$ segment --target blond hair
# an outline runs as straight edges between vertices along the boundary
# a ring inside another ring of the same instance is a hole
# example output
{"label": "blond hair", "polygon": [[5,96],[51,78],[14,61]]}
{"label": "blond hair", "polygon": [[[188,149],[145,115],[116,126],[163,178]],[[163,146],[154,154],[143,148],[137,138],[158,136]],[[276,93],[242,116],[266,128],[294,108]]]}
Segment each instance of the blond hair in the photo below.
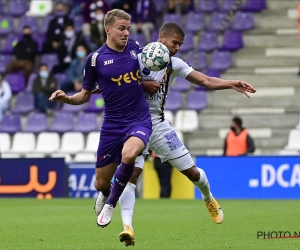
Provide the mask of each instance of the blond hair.
{"label": "blond hair", "polygon": [[114,9],[112,10],[107,12],[104,18],[104,27],[113,25],[116,21],[117,20],[131,20],[131,16],[126,12],[122,10],[118,9]]}

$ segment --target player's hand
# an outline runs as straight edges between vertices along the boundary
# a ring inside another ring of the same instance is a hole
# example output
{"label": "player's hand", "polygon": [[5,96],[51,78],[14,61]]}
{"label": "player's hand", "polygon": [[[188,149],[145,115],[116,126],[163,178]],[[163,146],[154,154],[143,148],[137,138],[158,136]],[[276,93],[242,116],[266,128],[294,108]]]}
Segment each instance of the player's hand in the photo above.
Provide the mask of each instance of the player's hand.
{"label": "player's hand", "polygon": [[49,99],[50,101],[54,101],[54,100],[58,101],[62,103],[65,103],[68,99],[69,101],[69,96],[66,95],[64,91],[60,90],[57,90],[53,93],[52,94]]}
{"label": "player's hand", "polygon": [[160,88],[160,84],[157,82],[153,80],[146,80],[148,81],[143,81],[144,90],[151,95],[155,94],[159,89]]}
{"label": "player's hand", "polygon": [[234,90],[243,94],[249,98],[251,97],[247,94],[249,93],[254,93],[256,92],[256,88],[255,90],[252,85],[244,81],[240,80],[236,80],[232,82],[234,83],[233,84],[232,86]]}
{"label": "player's hand", "polygon": [[97,94],[101,93],[101,91],[98,85],[93,91],[92,89],[92,94]]}

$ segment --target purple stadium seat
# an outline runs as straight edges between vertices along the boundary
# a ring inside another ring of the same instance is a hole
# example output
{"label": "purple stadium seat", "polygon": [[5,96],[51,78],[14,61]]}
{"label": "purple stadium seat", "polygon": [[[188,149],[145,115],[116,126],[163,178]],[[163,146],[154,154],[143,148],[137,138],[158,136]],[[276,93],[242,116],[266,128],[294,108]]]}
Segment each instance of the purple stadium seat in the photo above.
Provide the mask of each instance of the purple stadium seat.
{"label": "purple stadium seat", "polygon": [[103,112],[105,107],[104,101],[102,95],[100,94],[94,94],[96,95],[91,95],[91,97],[88,103],[88,105],[85,111],[88,112]]}
{"label": "purple stadium seat", "polygon": [[156,11],[157,13],[161,13],[165,10],[164,9],[167,4],[167,0],[153,0],[154,4],[155,2]]}
{"label": "purple stadium seat", "polygon": [[254,18],[252,13],[237,12],[234,16],[232,25],[232,29],[235,30],[240,31],[249,30],[253,28],[254,28],[255,24],[254,23]]}
{"label": "purple stadium seat", "polygon": [[189,33],[186,33],[185,40],[184,38],[184,43],[181,45],[180,50],[180,51],[184,53],[190,50],[193,50],[194,48],[194,38],[193,34]]}
{"label": "purple stadium seat", "polygon": [[20,0],[10,0],[8,3],[7,15],[8,14],[9,14],[13,16],[19,16],[23,15],[27,12],[29,8],[28,5],[28,1]]}
{"label": "purple stadium seat", "polygon": [[60,112],[56,114],[53,125],[49,128],[49,131],[52,132],[64,133],[65,132],[73,131],[74,123],[74,119],[73,114],[70,113]]}
{"label": "purple stadium seat", "polygon": [[8,55],[0,55],[0,71],[1,73],[5,72],[7,64],[11,62],[12,60],[12,56]]}
{"label": "purple stadium seat", "polygon": [[190,88],[191,84],[190,82],[183,78],[179,77],[177,78],[173,82],[171,86],[172,91],[182,91],[182,92],[186,91]]}
{"label": "purple stadium seat", "polygon": [[33,33],[38,32],[39,28],[38,21],[37,17],[31,16],[22,16],[20,19],[18,27],[16,30],[17,33],[21,34],[22,32],[23,27],[27,25],[28,27],[29,25]]}
{"label": "purple stadium seat", "polygon": [[151,38],[151,42],[156,42],[158,40],[159,32],[160,31],[156,31],[152,32]]}
{"label": "purple stadium seat", "polygon": [[224,34],[223,41],[222,45],[220,49],[223,50],[235,51],[240,49],[243,48],[244,44],[243,43],[243,37],[241,33],[236,31],[228,31]]}
{"label": "purple stadium seat", "polygon": [[168,13],[164,15],[163,18],[163,22],[161,23],[171,22],[175,22],[180,25],[182,26],[182,18],[180,14],[170,14]]}
{"label": "purple stadium seat", "polygon": [[243,7],[242,6],[242,11],[257,12],[258,12],[266,8],[266,0],[246,0],[246,1]]}
{"label": "purple stadium seat", "polygon": [[[236,0],[222,0],[220,7],[220,11],[231,11],[236,2]],[[237,9],[241,8],[240,7],[240,2],[237,6]]]}
{"label": "purple stadium seat", "polygon": [[5,114],[3,117],[3,119],[0,128],[0,132],[12,133],[16,133],[16,132],[20,131],[21,127],[21,125],[20,116],[17,114]]}
{"label": "purple stadium seat", "polygon": [[74,16],[73,18],[75,31],[78,32],[82,31],[82,27],[84,23],[84,21],[83,16]]}
{"label": "purple stadium seat", "polygon": [[25,79],[23,74],[19,73],[10,73],[12,74],[7,74],[5,78],[10,85],[11,89],[13,93],[17,93],[21,91],[25,88]]}
{"label": "purple stadium seat", "polygon": [[207,67],[208,65],[206,54],[205,52],[201,52],[195,53],[194,51],[190,51],[187,56],[187,61],[193,68],[197,70],[201,70]]}
{"label": "purple stadium seat", "polygon": [[32,113],[28,116],[27,121],[27,123],[25,128],[24,131],[25,132],[39,133],[47,130],[47,119],[45,114],[41,113]]}
{"label": "purple stadium seat", "polygon": [[2,1],[0,1],[0,13],[1,15],[4,11],[4,5]]}
{"label": "purple stadium seat", "polygon": [[143,33],[131,33],[130,35],[130,39],[132,39],[139,42],[140,46],[140,47],[144,47],[146,44],[146,42],[145,37]]}
{"label": "purple stadium seat", "polygon": [[13,19],[11,16],[2,16],[1,14],[0,19],[0,34],[1,36],[5,36],[13,32],[14,28]]}
{"label": "purple stadium seat", "polygon": [[220,72],[217,70],[207,69],[203,71],[203,75],[204,74],[208,76],[213,77],[220,78]]}
{"label": "purple stadium seat", "polygon": [[62,83],[67,80],[67,74],[63,73],[58,73],[60,74],[55,74],[55,78],[57,79],[57,86],[58,90],[60,88]]}
{"label": "purple stadium seat", "polygon": [[26,92],[20,92],[17,97],[15,106],[12,110],[13,113],[17,113],[22,114],[27,113],[33,110],[34,108],[34,98],[32,93]]}
{"label": "purple stadium seat", "polygon": [[218,4],[217,0],[200,0],[199,3],[199,11],[206,12],[212,12],[218,9]]}
{"label": "purple stadium seat", "polygon": [[200,38],[199,45],[198,44],[198,49],[204,51],[210,51],[214,50],[219,47],[218,42],[218,38],[216,33],[214,32],[204,32]]}
{"label": "purple stadium seat", "polygon": [[58,61],[57,54],[43,54],[41,60],[42,63],[46,63],[48,65],[49,71],[51,71],[53,67],[54,66],[58,64]]}
{"label": "purple stadium seat", "polygon": [[43,44],[45,40],[45,35],[43,34],[39,34],[35,33],[37,34],[33,34],[33,38],[38,44],[38,52],[40,53],[42,52]]}
{"label": "purple stadium seat", "polygon": [[77,122],[75,126],[74,131],[78,132],[87,133],[98,130],[97,125],[96,113],[82,113],[78,115],[78,117]]}
{"label": "purple stadium seat", "polygon": [[177,91],[170,91],[167,95],[167,99],[165,107],[166,110],[175,111],[181,109],[182,103],[182,96],[181,92]]}
{"label": "purple stadium seat", "polygon": [[2,53],[7,54],[12,54],[13,52],[13,48],[18,42],[21,37],[20,35],[14,34],[9,34],[6,39],[4,47],[2,51]]}
{"label": "purple stadium seat", "polygon": [[37,74],[35,73],[31,73],[29,77],[27,86],[25,90],[27,92],[32,92],[33,83],[35,79],[37,76]]}
{"label": "purple stadium seat", "polygon": [[207,107],[207,99],[206,92],[204,91],[193,91],[189,93],[187,99],[187,104],[186,109],[191,110],[201,111],[202,110]]}
{"label": "purple stadium seat", "polygon": [[84,107],[86,105],[75,105],[63,104],[61,111],[64,112],[76,113],[81,111]]}
{"label": "purple stadium seat", "polygon": [[223,71],[226,70],[232,66],[232,61],[231,57],[230,52],[226,51],[214,51],[212,55],[210,66],[209,68],[215,70]]}
{"label": "purple stadium seat", "polygon": [[48,15],[43,18],[43,22],[41,30],[42,35],[43,34],[45,34],[48,28],[49,23],[54,17],[54,15]]}
{"label": "purple stadium seat", "polygon": [[198,32],[202,29],[205,28],[206,24],[205,21],[204,14],[200,13],[190,13],[187,18],[187,20],[185,28],[186,32],[190,32],[194,33]]}
{"label": "purple stadium seat", "polygon": [[208,30],[215,31],[226,30],[230,26],[230,22],[224,20],[226,19],[227,13],[223,12],[216,12],[212,14],[211,17],[209,24],[207,28]]}

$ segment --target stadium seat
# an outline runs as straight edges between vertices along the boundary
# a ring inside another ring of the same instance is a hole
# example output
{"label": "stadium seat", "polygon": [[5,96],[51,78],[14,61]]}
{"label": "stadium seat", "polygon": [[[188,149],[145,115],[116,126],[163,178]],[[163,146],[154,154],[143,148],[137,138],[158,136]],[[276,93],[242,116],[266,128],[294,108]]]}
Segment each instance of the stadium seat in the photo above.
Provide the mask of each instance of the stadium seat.
{"label": "stadium seat", "polygon": [[235,51],[240,49],[243,48],[243,37],[241,33],[237,31],[228,31],[224,34],[223,39],[222,46],[219,48],[222,50]]}
{"label": "stadium seat", "polygon": [[0,132],[11,133],[15,133],[21,130],[21,123],[20,116],[17,114],[5,114],[3,117],[3,119],[0,128]]}
{"label": "stadium seat", "polygon": [[13,32],[14,28],[13,18],[11,16],[7,16],[1,15],[0,18],[0,36],[5,36]]}
{"label": "stadium seat", "polygon": [[296,150],[281,150],[280,152],[279,150],[279,155],[283,155],[284,157],[284,155],[289,156],[296,155],[300,155],[300,151]]}
{"label": "stadium seat", "polygon": [[206,24],[205,21],[204,14],[200,13],[190,13],[187,17],[187,19],[185,27],[186,32],[190,32],[195,33],[199,32],[201,29],[205,28]]}
{"label": "stadium seat", "polygon": [[60,74],[55,74],[55,78],[57,79],[58,88],[60,88],[63,82],[65,82],[67,79],[67,74],[63,73],[58,73]]}
{"label": "stadium seat", "polygon": [[64,133],[65,132],[72,131],[74,126],[74,117],[72,113],[58,112],[55,117],[53,125],[49,128],[49,131],[52,132]]}
{"label": "stadium seat", "polygon": [[41,53],[43,48],[43,44],[45,40],[46,39],[44,34],[36,33],[34,35],[33,33],[33,38],[38,44],[38,52]]}
{"label": "stadium seat", "polygon": [[[12,54],[13,52],[13,48],[18,42],[21,37],[21,36],[16,34],[10,33],[7,37],[5,41],[4,47],[2,51],[3,54]],[[1,20],[1,16],[0,18]]]}
{"label": "stadium seat", "polygon": [[193,34],[189,33],[186,33],[185,40],[185,41],[180,48],[180,51],[184,53],[186,52],[194,49],[194,38]]}
{"label": "stadium seat", "polygon": [[[0,154],[4,153],[9,151],[11,147],[11,143],[10,136],[8,133],[0,133]],[[1,154],[0,156],[1,158]]]}
{"label": "stadium seat", "polygon": [[98,144],[99,146],[100,137],[100,133],[98,132],[90,132],[87,137],[87,140],[86,145],[83,151],[84,152],[95,153],[97,150]]}
{"label": "stadium seat", "polygon": [[11,89],[14,94],[19,92],[23,90],[24,90],[25,86],[25,79],[23,74],[21,73],[10,73],[5,76],[6,81],[10,84]]}
{"label": "stadium seat", "polygon": [[[54,17],[54,15],[46,15],[43,19],[43,25],[42,23],[41,33],[44,34],[45,34],[48,28],[50,22]],[[49,2],[51,1],[46,1]]]}
{"label": "stadium seat", "polygon": [[46,16],[52,12],[53,7],[53,3],[52,1],[38,0],[33,0],[35,1],[30,1],[30,5],[29,10],[26,14],[28,16]]}
{"label": "stadium seat", "polygon": [[225,19],[227,15],[227,13],[221,12],[216,12],[211,15],[210,21],[207,27],[208,30],[213,31],[221,31],[225,30],[229,28],[230,24],[229,22],[224,22]]}
{"label": "stadium seat", "polygon": [[294,129],[290,131],[288,141],[288,145],[284,148],[287,150],[300,150],[300,130],[296,129]]}
{"label": "stadium seat", "polygon": [[250,29],[254,28],[255,24],[254,23],[254,18],[252,13],[237,12],[234,16],[232,24],[232,29],[238,31],[250,30]]}
{"label": "stadium seat", "polygon": [[26,159],[27,158],[45,158],[45,154],[39,153],[28,153],[24,155]]}
{"label": "stadium seat", "polygon": [[165,108],[166,110],[175,111],[179,110],[181,108],[182,104],[182,94],[178,91],[170,91],[167,96],[167,98]]}
{"label": "stadium seat", "polygon": [[153,31],[151,37],[151,42],[156,42],[158,40],[159,32],[157,31]]}
{"label": "stadium seat", "polygon": [[26,26],[30,26],[32,33],[35,33],[39,31],[39,25],[37,17],[33,16],[22,16],[19,21],[19,24],[16,30],[16,31],[18,34],[22,34],[23,27]]}
{"label": "stadium seat", "polygon": [[207,60],[206,53],[205,53],[201,51],[197,53],[193,52],[195,51],[190,51],[187,55],[187,62],[195,69],[200,71],[204,69],[208,66],[208,62]]}
{"label": "stadium seat", "polygon": [[[233,8],[235,4],[238,1],[234,0],[222,0],[220,6],[220,11],[229,11],[233,10]],[[238,10],[240,8],[241,4],[242,3],[238,3],[236,6],[238,7],[236,9]]]}
{"label": "stadium seat", "polygon": [[88,105],[85,111],[88,112],[103,112],[105,108],[104,103],[103,96],[100,94],[94,94],[96,95],[92,95],[88,103]]}
{"label": "stadium seat", "polygon": [[77,118],[77,122],[75,126],[74,131],[78,132],[87,133],[98,130],[97,129],[97,125],[96,114],[94,113],[80,113]]}
{"label": "stadium seat", "polygon": [[8,152],[11,153],[18,153],[23,154],[31,152],[34,150],[36,144],[35,137],[33,133],[27,133],[17,132],[14,136],[12,142],[12,146],[10,151]]}
{"label": "stadium seat", "polygon": [[207,69],[202,71],[203,73],[204,74],[211,77],[215,77],[220,78],[220,71],[217,70]]}
{"label": "stadium seat", "polygon": [[17,113],[22,114],[31,112],[34,108],[34,97],[32,93],[26,92],[23,92],[19,93],[16,99],[16,103],[13,109],[12,110],[13,113]]}
{"label": "stadium seat", "polygon": [[21,156],[21,154],[13,153],[3,153],[2,155],[1,153],[1,158],[5,159],[6,158],[10,158],[8,159],[13,158],[20,158]]}
{"label": "stadium seat", "polygon": [[146,42],[145,37],[143,33],[131,33],[130,36],[131,39],[139,42],[140,46],[140,47],[144,47],[146,44]]}
{"label": "stadium seat", "polygon": [[182,91],[182,92],[186,91],[190,88],[191,84],[190,82],[183,78],[179,77],[177,78],[172,82],[171,86],[172,92],[173,90],[176,91]]}
{"label": "stadium seat", "polygon": [[65,162],[65,163],[69,163],[73,161],[71,155],[67,153],[53,153],[52,155],[51,153],[51,158],[64,158]]}
{"label": "stadium seat", "polygon": [[34,153],[42,153],[49,154],[57,151],[58,149],[59,151],[60,143],[60,138],[58,133],[55,133],[43,132],[39,134],[38,133],[36,147],[34,151]]}
{"label": "stadium seat", "polygon": [[71,105],[64,103],[66,104],[63,104],[61,111],[64,112],[76,113],[82,111],[85,106],[85,104],[79,105]]}
{"label": "stadium seat", "polygon": [[31,73],[29,77],[27,86],[25,90],[27,92],[32,92],[33,84],[33,83],[35,79],[38,75],[35,73]]}
{"label": "stadium seat", "polygon": [[4,5],[2,1],[0,1],[0,13],[1,15],[4,11]]}
{"label": "stadium seat", "polygon": [[199,124],[198,120],[198,116],[196,111],[192,110],[180,110],[176,113],[175,120],[175,129],[182,132],[191,132],[197,129]]}
{"label": "stadium seat", "polygon": [[246,0],[244,5],[242,6],[242,10],[245,11],[254,12],[258,12],[266,8],[266,0]]}
{"label": "stadium seat", "polygon": [[182,26],[182,18],[180,14],[171,14],[168,13],[164,14],[163,18],[163,22],[161,23],[172,22],[176,22],[178,24]]}
{"label": "stadium seat", "polygon": [[2,73],[6,71],[6,67],[8,63],[9,64],[12,60],[12,56],[8,55],[0,55],[0,72],[2,72]]}
{"label": "stadium seat", "polygon": [[41,63],[46,63],[48,65],[49,71],[51,71],[53,67],[54,66],[58,64],[59,63],[58,61],[57,54],[43,54],[41,58]]}
{"label": "stadium seat", "polygon": [[8,0],[7,14],[9,14],[13,16],[20,16],[25,14],[28,10],[28,1],[20,0],[10,0],[9,2]]}
{"label": "stadium seat", "polygon": [[165,120],[169,121],[171,125],[172,126],[173,126],[174,118],[173,113],[170,111],[166,111],[168,110],[164,111],[164,116]]}
{"label": "stadium seat", "polygon": [[84,23],[84,21],[83,16],[79,15],[80,16],[74,16],[73,18],[75,31],[77,32],[81,32],[82,31],[82,27]]}
{"label": "stadium seat", "polygon": [[204,51],[212,51],[218,48],[219,46],[217,34],[214,32],[205,32],[201,35],[198,47],[199,50]]}
{"label": "stadium seat", "polygon": [[200,0],[199,3],[199,11],[204,12],[212,12],[218,9],[218,4],[217,0]]}
{"label": "stadium seat", "polygon": [[56,152],[60,153],[64,153],[75,154],[83,150],[84,148],[84,137],[82,133],[78,132],[67,132],[62,135],[61,144],[61,146],[59,150]]}
{"label": "stadium seat", "polygon": [[214,51],[212,55],[211,62],[209,68],[213,70],[223,71],[226,70],[232,66],[232,61],[231,57],[230,52],[226,51]]}
{"label": "stadium seat", "polygon": [[27,118],[27,123],[24,130],[22,131],[26,132],[39,133],[43,132],[47,130],[47,119],[45,114],[41,113],[31,113]]}
{"label": "stadium seat", "polygon": [[79,153],[77,154],[76,154],[74,158],[74,162],[93,163],[95,163],[97,159],[96,155],[92,153]]}
{"label": "stadium seat", "polygon": [[186,109],[189,110],[201,111],[202,110],[206,108],[208,104],[207,102],[207,98],[206,93],[205,91],[193,91],[189,93],[187,97]]}

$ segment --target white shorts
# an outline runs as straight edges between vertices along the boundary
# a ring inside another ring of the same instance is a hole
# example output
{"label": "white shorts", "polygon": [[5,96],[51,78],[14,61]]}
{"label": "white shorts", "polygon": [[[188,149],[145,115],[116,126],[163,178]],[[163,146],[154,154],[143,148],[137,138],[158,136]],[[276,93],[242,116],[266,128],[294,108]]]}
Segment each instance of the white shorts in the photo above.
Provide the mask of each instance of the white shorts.
{"label": "white shorts", "polygon": [[144,164],[145,155],[147,155],[149,149],[153,151],[160,158],[162,162],[168,161],[171,165],[180,171],[185,170],[194,166],[194,162],[189,152],[186,148],[182,142],[178,137],[174,129],[170,125],[168,121],[163,122],[158,124],[154,126],[147,146],[142,155],[137,158],[135,164],[136,167],[143,168]]}

